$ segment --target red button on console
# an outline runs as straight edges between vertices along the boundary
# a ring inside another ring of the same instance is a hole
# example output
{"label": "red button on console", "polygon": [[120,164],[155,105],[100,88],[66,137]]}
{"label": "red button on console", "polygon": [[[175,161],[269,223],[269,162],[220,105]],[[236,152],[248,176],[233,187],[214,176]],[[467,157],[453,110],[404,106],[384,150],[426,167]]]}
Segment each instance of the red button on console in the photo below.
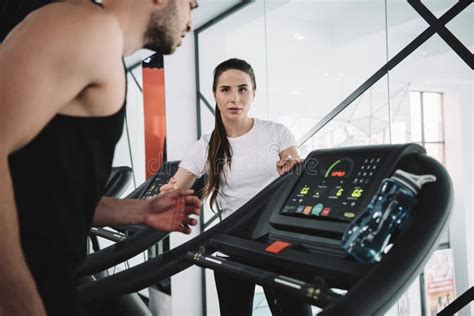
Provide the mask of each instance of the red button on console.
{"label": "red button on console", "polygon": [[267,246],[265,250],[270,253],[278,254],[279,253],[283,250],[291,245],[290,243],[281,241],[275,241],[275,242],[268,246]]}

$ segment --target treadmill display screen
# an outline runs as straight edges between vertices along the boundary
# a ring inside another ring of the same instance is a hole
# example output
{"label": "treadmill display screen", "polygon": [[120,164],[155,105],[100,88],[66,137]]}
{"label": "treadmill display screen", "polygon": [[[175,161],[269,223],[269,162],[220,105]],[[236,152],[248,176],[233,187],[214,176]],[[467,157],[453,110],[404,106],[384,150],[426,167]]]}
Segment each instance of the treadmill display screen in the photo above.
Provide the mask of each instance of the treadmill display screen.
{"label": "treadmill display screen", "polygon": [[141,199],[145,200],[149,200],[153,198],[159,194],[161,192],[159,191],[160,187],[165,183],[163,183],[164,181],[162,178],[155,176],[153,180],[148,187],[143,193],[141,197]]}
{"label": "treadmill display screen", "polygon": [[354,156],[350,157],[341,157],[321,156],[311,161],[311,158],[305,165],[305,171],[300,177],[283,206],[280,213],[282,215],[305,218],[313,218],[349,222],[356,217],[361,210],[360,204],[366,193],[373,179],[377,173],[384,160],[384,155],[378,154],[372,156],[360,157]]}

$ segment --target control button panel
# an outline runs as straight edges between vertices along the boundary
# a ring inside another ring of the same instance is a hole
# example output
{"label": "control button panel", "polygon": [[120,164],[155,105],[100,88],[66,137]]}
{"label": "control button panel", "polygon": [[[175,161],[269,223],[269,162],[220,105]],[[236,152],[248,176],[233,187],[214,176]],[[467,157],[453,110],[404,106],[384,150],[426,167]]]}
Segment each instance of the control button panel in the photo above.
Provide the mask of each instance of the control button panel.
{"label": "control button panel", "polygon": [[354,184],[368,184],[375,174],[380,165],[381,159],[382,158],[377,157],[375,157],[370,158],[364,158],[363,163],[357,171],[357,172],[353,181]]}
{"label": "control button panel", "polygon": [[291,216],[325,218],[348,222],[355,218],[359,212],[360,202],[364,197],[368,187],[380,169],[383,162],[383,157],[379,156],[364,156],[359,158],[349,157],[345,157],[323,160],[318,160],[318,168],[311,173],[305,173],[298,182],[280,212],[280,214]]}

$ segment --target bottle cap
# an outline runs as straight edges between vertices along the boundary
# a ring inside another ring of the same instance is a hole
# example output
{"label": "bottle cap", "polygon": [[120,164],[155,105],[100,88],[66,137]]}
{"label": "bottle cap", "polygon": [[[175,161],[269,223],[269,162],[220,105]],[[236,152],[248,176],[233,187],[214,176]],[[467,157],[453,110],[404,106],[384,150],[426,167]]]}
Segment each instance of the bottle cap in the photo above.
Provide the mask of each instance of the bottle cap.
{"label": "bottle cap", "polygon": [[423,185],[429,182],[436,182],[436,177],[430,174],[422,175],[417,175],[409,173],[400,169],[397,169],[391,178],[405,185],[416,194],[420,190]]}

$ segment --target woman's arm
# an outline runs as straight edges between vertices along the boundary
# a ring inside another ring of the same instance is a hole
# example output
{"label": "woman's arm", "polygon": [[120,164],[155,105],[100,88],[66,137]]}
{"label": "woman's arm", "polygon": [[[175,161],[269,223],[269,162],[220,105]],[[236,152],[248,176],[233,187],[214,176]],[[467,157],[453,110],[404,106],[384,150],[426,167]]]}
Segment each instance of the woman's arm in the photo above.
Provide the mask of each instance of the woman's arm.
{"label": "woman's arm", "polygon": [[292,146],[284,150],[279,153],[280,159],[276,164],[277,170],[278,171],[279,175],[281,175],[289,171],[297,164],[302,162],[302,160],[296,147],[297,146]]}
{"label": "woman's arm", "polygon": [[191,188],[197,178],[197,176],[189,171],[185,169],[180,167],[173,177],[172,177],[168,183],[162,186],[161,185],[160,191],[161,193],[174,190],[184,188],[182,189],[186,189]]}

